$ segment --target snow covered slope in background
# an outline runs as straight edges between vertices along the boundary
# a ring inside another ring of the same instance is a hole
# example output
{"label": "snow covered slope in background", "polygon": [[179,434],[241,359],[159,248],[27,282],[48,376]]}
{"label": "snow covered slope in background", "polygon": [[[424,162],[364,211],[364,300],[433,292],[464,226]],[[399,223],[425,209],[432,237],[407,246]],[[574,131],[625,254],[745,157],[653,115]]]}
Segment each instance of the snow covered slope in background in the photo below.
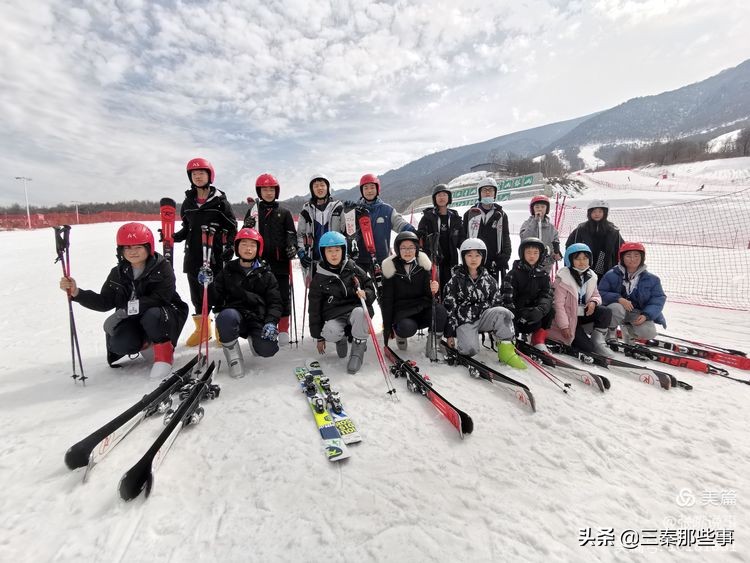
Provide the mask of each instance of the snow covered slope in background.
{"label": "snow covered slope in background", "polygon": [[[69,472],[62,463],[65,449],[152,389],[147,362],[139,358],[118,371],[106,367],[101,314],[75,306],[84,365],[90,378],[85,389],[71,382],[66,300],[59,288],[51,230],[0,232],[0,260],[3,265],[0,386],[0,512],[3,516],[0,547],[1,561],[369,561],[632,561],[634,556],[621,547],[620,534],[627,529],[735,529],[735,545],[711,553],[712,560],[743,561],[747,550],[750,441],[748,437],[750,386],[695,372],[666,368],[696,389],[663,391],[611,373],[612,390],[603,396],[575,383],[567,396],[533,370],[509,374],[528,383],[536,397],[539,412],[531,414],[507,394],[453,366],[430,366],[421,353],[425,340],[413,337],[404,356],[417,360],[445,396],[472,416],[476,430],[463,441],[426,399],[410,394],[402,380],[396,380],[400,402],[390,402],[371,344],[361,374],[346,375],[345,362],[328,353],[321,361],[364,437],[344,464],[326,462],[307,403],[299,391],[292,370],[316,354],[310,338],[270,359],[246,358],[253,373],[236,381],[219,372],[222,396],[206,405],[203,422],[182,432],[159,471],[151,498],[126,504],[117,499],[118,478],[138,459],[162,427],[157,419],[148,419],[95,468],[87,484],[81,484],[82,471]],[[750,350],[750,319],[748,313],[666,304],[670,333]],[[114,261],[115,223],[73,227],[71,239],[72,273],[82,287],[99,289]],[[636,548],[636,560],[705,561],[700,549]],[[615,547],[579,546],[580,529],[615,528]],[[621,196],[658,205],[677,194],[636,191]],[[295,270],[297,313],[301,323],[303,295],[300,272]],[[508,202],[513,221],[529,212],[526,202]],[[178,272],[178,288],[183,298],[189,295],[184,276]],[[178,347],[178,362],[186,361],[194,352]],[[495,364],[492,352],[482,351],[481,359]],[[177,245],[175,263],[181,264],[182,245]],[[732,371],[732,376],[748,378],[748,372]],[[594,187],[584,197],[599,197]]]}

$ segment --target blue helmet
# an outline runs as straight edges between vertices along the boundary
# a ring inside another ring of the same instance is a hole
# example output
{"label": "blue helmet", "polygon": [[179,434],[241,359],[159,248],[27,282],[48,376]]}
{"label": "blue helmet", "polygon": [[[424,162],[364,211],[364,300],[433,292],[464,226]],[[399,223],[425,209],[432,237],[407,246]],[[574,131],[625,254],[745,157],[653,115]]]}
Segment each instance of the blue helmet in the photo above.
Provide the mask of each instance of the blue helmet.
{"label": "blue helmet", "polygon": [[589,258],[589,265],[593,267],[592,262],[593,258],[591,250],[589,246],[583,243],[576,243],[566,248],[564,259],[564,265],[567,267],[571,267],[570,257],[575,254],[582,252],[587,253]]}
{"label": "blue helmet", "polygon": [[344,255],[346,255],[346,247],[347,243],[345,238],[343,234],[339,232],[335,231],[331,231],[323,234],[320,239],[319,246],[320,248],[340,246],[344,246]]}

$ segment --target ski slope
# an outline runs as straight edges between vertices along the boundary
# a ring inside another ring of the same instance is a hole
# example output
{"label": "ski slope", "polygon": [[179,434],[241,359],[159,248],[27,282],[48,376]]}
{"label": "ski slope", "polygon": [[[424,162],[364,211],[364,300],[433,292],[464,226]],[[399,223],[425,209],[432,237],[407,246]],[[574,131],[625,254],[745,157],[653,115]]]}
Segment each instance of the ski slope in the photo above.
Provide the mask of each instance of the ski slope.
{"label": "ski slope", "polygon": [[[535,370],[507,373],[528,383],[536,398],[538,411],[532,414],[507,394],[482,380],[471,379],[463,368],[428,365],[422,354],[424,339],[412,338],[405,356],[417,360],[443,395],[472,416],[476,430],[463,440],[427,400],[408,392],[403,380],[396,380],[400,402],[391,402],[371,344],[361,373],[351,376],[333,351],[320,360],[364,436],[347,462],[331,463],[323,457],[319,435],[292,371],[315,353],[311,338],[266,360],[245,356],[252,373],[233,381],[222,370],[214,381],[222,385],[221,397],[206,404],[203,422],[182,432],[159,470],[151,497],[124,504],[117,495],[117,482],[161,431],[157,418],[146,420],[95,468],[86,484],[81,483],[82,471],[69,472],[62,462],[65,449],[156,387],[148,378],[149,362],[141,358],[116,371],[106,367],[102,326],[105,316],[74,305],[84,365],[89,379],[85,388],[71,381],[66,301],[60,290],[51,230],[0,232],[0,258],[4,271],[0,379],[0,514],[0,561],[392,561],[704,561],[745,561],[750,510],[749,386],[699,373],[663,366],[696,389],[663,391],[611,373],[612,391],[602,395],[576,383],[566,396]],[[668,303],[665,311],[670,333],[750,351],[750,314]],[[114,237],[118,224],[74,226],[71,235],[71,271],[81,287],[98,289],[115,261]],[[734,543],[726,547],[622,547],[623,531],[689,530],[734,529]],[[614,546],[581,546],[581,530],[613,529]],[[619,195],[658,205],[676,193],[636,191]],[[505,207],[519,227],[528,212],[526,201],[512,201]],[[297,320],[301,324],[303,296],[300,272],[295,270]],[[184,276],[178,273],[178,289],[183,297],[190,295]],[[193,352],[179,346],[176,362],[188,361]],[[750,379],[750,373],[729,369],[732,376]],[[482,360],[495,364],[491,351],[482,351]],[[175,263],[181,264],[182,245],[177,245]],[[211,346],[212,358],[223,358],[220,349]],[[598,197],[594,186],[580,198]]]}

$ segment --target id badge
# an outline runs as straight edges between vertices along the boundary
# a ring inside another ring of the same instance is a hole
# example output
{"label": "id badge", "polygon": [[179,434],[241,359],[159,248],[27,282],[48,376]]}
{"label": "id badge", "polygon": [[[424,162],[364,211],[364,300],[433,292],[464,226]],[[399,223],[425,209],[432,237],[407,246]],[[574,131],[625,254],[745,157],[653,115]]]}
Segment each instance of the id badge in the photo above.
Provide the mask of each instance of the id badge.
{"label": "id badge", "polygon": [[585,316],[585,306],[581,305],[578,305],[578,309],[577,313],[579,317],[584,316]]}
{"label": "id badge", "polygon": [[138,315],[139,313],[139,299],[129,300],[127,308],[127,312],[129,316],[134,315]]}

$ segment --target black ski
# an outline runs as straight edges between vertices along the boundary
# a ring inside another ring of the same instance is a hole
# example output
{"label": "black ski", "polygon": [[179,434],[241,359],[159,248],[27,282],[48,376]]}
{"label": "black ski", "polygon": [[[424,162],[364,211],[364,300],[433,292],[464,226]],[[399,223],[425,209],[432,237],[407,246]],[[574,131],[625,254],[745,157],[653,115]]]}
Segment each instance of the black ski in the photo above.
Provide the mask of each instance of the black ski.
{"label": "black ski", "polygon": [[532,411],[536,412],[535,400],[528,386],[503,374],[498,371],[471,357],[459,353],[454,348],[450,348],[445,340],[441,340],[441,344],[444,350],[447,365],[461,365],[467,368],[470,375],[476,378],[482,378],[500,386],[503,389],[513,394],[516,399],[526,406],[530,407]]}
{"label": "black ski", "polygon": [[168,410],[165,416],[165,422],[166,426],[140,460],[123,475],[119,485],[119,494],[122,499],[128,501],[138,497],[143,490],[147,498],[153,487],[154,473],[162,462],[180,431],[185,426],[198,423],[203,417],[203,409],[199,404],[204,397],[211,399],[216,398],[219,394],[219,387],[211,383],[215,365],[213,361],[207,368],[200,379],[187,391],[183,401],[176,411]]}
{"label": "black ski", "polygon": [[462,438],[473,431],[473,421],[469,415],[452,404],[433,388],[431,381],[420,373],[418,367],[415,362],[402,360],[388,345],[384,347],[385,354],[392,363],[391,372],[396,378],[405,377],[408,389],[413,392],[419,393],[428,399],[450,422],[457,430]]}
{"label": "black ski", "polygon": [[174,229],[176,213],[176,202],[171,198],[164,197],[160,201],[161,230],[159,229],[162,245],[162,252],[165,258],[172,264],[173,260],[174,236]]}
{"label": "black ski", "polygon": [[568,362],[564,361],[550,353],[539,350],[523,340],[517,340],[516,345],[519,351],[528,356],[562,374],[580,381],[586,385],[593,388],[597,388],[602,392],[611,388],[611,383],[607,377],[579,368]]}
{"label": "black ski", "polygon": [[174,372],[155,389],[122,413],[68,449],[64,459],[66,465],[70,470],[86,466],[85,481],[90,470],[144,419],[149,417],[156,413],[162,413],[171,407],[172,402],[171,395],[190,379],[192,371],[198,360],[197,354],[186,364]]}

